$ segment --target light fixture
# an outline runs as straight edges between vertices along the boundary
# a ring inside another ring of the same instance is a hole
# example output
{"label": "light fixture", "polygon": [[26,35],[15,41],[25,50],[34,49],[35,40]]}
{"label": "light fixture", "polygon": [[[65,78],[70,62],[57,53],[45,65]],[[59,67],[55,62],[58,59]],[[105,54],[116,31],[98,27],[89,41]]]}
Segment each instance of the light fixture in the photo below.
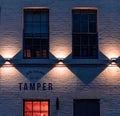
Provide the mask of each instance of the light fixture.
{"label": "light fixture", "polygon": [[117,58],[111,58],[111,63],[116,63]]}
{"label": "light fixture", "polygon": [[64,58],[58,58],[59,63],[60,62],[63,62]]}
{"label": "light fixture", "polygon": [[6,63],[7,62],[10,62],[11,58],[5,58]]}

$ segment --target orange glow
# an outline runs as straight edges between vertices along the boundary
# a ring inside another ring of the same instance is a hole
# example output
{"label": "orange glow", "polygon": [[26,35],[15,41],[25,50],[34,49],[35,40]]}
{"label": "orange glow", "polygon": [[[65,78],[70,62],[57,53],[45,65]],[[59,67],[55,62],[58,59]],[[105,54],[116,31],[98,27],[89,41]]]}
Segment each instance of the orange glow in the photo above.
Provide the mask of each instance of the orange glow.
{"label": "orange glow", "polygon": [[5,66],[3,65],[1,69],[2,69],[2,73],[5,75],[10,74],[11,73],[16,74],[15,71],[17,69],[13,68],[15,67],[9,66],[9,61],[8,63],[7,61]]}
{"label": "orange glow", "polygon": [[1,56],[4,58],[13,58],[16,54],[18,51],[17,50],[9,49],[5,49],[1,52]]}
{"label": "orange glow", "polygon": [[4,64],[7,66],[8,65],[9,67],[10,63],[9,60],[8,62],[7,60]]}
{"label": "orange glow", "polygon": [[114,58],[118,58],[120,55],[120,45],[114,44],[112,45],[107,45],[107,48],[106,46],[102,46],[102,50],[103,54],[105,54],[109,59]]}
{"label": "orange glow", "polygon": [[98,79],[102,80],[99,82],[102,83],[106,85],[115,85],[120,84],[120,76],[119,78],[120,72],[120,68],[118,67],[116,66],[118,65],[111,65],[107,67],[99,76],[100,78]]}
{"label": "orange glow", "polygon": [[21,43],[19,38],[15,38],[14,36],[14,38],[11,36],[8,37],[10,38],[6,37],[0,39],[2,39],[1,42],[2,42],[3,39],[3,42],[5,43],[1,43],[1,47],[0,48],[1,53],[0,53],[3,58],[12,58],[19,52],[21,47],[20,43]]}
{"label": "orange glow", "polygon": [[41,111],[48,111],[48,102],[41,102]]}
{"label": "orange glow", "polygon": [[[61,75],[61,72],[62,74],[66,75],[68,70],[67,67],[64,66],[62,64],[60,65],[58,64],[58,67],[56,67],[54,69],[57,72],[55,74],[60,74]],[[60,66],[60,67],[59,67]]]}
{"label": "orange glow", "polygon": [[21,80],[22,75],[21,74],[16,68],[12,66],[6,65],[4,67],[4,64],[1,68],[1,77],[3,85],[6,85],[10,88],[8,89],[12,88],[10,89],[15,88],[17,82],[18,84]]}
{"label": "orange glow", "polygon": [[53,53],[54,56],[58,59],[65,59],[70,53],[71,52],[64,47],[65,48],[60,47],[62,48],[56,48],[56,49]]}
{"label": "orange glow", "polygon": [[48,116],[48,101],[26,101],[24,105],[25,105],[25,116]]}
{"label": "orange glow", "polygon": [[51,75],[50,79],[57,83],[57,85],[61,85],[59,86],[63,87],[67,84],[64,82],[68,82],[66,83],[71,85],[71,83],[73,83],[79,80],[76,79],[79,79],[74,77],[76,77],[74,73],[72,72],[70,71],[72,70],[68,70],[70,69],[65,66],[63,66],[64,64],[62,66],[60,65],[59,67],[59,65],[55,67],[48,73],[47,74],[47,75]]}
{"label": "orange glow", "polygon": [[32,102],[25,102],[25,111],[32,111]]}
{"label": "orange glow", "polygon": [[71,54],[71,39],[68,37],[56,37],[52,38],[52,39],[50,51],[55,57],[59,59],[60,58],[64,58],[64,59]]}
{"label": "orange glow", "polygon": [[[60,61],[54,66],[58,67],[66,67],[64,63],[62,62],[64,61]],[[59,68],[61,69],[63,68]]]}
{"label": "orange glow", "polygon": [[40,111],[40,102],[36,101],[37,102],[33,102],[33,110],[36,111]]}

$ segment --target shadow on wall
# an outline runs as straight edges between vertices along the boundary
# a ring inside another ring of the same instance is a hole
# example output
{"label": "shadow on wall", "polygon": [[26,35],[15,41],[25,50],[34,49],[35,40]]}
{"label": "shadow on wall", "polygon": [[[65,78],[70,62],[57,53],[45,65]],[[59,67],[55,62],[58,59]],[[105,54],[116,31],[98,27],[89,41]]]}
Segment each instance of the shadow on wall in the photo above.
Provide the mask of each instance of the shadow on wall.
{"label": "shadow on wall", "polygon": [[[91,62],[90,64],[84,65],[83,63],[79,65],[68,66],[70,65],[67,66],[71,71],[72,72],[85,84],[89,84],[90,83],[96,78],[97,78],[97,76],[107,67],[107,63],[106,65],[95,64]],[[100,56],[104,59],[108,60],[109,63],[109,60],[105,55],[100,52]],[[71,58],[70,54],[66,59],[66,60],[69,59],[70,56]]]}
{"label": "shadow on wall", "polygon": [[5,60],[0,54],[0,64],[3,65],[5,61]]}
{"label": "shadow on wall", "polygon": [[76,67],[78,66],[74,67],[67,67],[81,80],[84,84],[88,84],[91,83],[96,77],[97,79],[97,76],[107,67],[99,66],[84,66],[78,67],[80,66]]}
{"label": "shadow on wall", "polygon": [[[50,70],[52,70],[56,63],[57,65],[58,61],[59,60],[55,60],[57,59],[50,53],[50,58],[52,59],[48,59],[44,60],[46,63],[45,65],[44,62],[42,66],[42,63],[37,64],[42,60],[38,59],[23,59],[20,61],[19,62],[19,57],[21,57],[22,51],[19,52],[19,53],[14,56],[11,60],[11,61],[17,70],[22,74],[31,82],[36,82],[46,75]],[[84,66],[84,62],[82,63],[83,65],[75,63],[78,65],[69,65],[69,62],[68,65],[65,66],[70,69],[72,73],[74,73],[84,84],[88,84],[92,82],[107,66],[107,65],[102,66],[104,65],[94,64],[90,63],[90,66],[89,64],[85,65]],[[71,53],[65,60],[65,61],[69,60],[69,61],[73,60],[71,58]],[[105,55],[100,52],[100,56],[101,55],[103,59],[108,59]],[[46,60],[50,61],[51,65],[47,64]],[[14,65],[14,62],[19,64],[21,65]]]}
{"label": "shadow on wall", "polygon": [[[22,50],[18,52],[11,60],[11,62],[16,69],[23,75],[24,75],[24,77],[28,79],[30,82],[34,83],[36,82],[46,75],[53,67],[53,65],[50,65],[46,63],[45,64],[39,59],[22,59],[24,58],[19,59],[19,57],[23,56],[20,54],[22,54]],[[53,56],[52,55],[52,54],[50,54],[52,58],[53,59],[57,59]]]}

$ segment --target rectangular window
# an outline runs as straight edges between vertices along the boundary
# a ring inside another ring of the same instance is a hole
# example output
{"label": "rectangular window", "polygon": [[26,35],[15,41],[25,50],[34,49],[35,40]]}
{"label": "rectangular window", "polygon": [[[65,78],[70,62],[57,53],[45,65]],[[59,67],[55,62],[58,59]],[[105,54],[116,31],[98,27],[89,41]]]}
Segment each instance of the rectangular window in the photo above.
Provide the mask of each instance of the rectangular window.
{"label": "rectangular window", "polygon": [[23,102],[24,106],[24,116],[49,116],[49,101],[47,100],[24,100],[24,104]]}
{"label": "rectangular window", "polygon": [[74,100],[74,105],[73,103],[74,107],[74,116],[100,116],[100,100],[98,99],[81,99],[79,100]]}
{"label": "rectangular window", "polygon": [[97,10],[79,9],[73,9],[72,12],[72,35],[73,47],[72,52],[73,50],[73,58],[81,58],[85,59],[90,58],[88,59],[93,58],[97,58],[98,56],[98,42],[97,25]]}
{"label": "rectangular window", "polygon": [[24,28],[23,37],[24,41],[23,39],[24,45],[24,58],[48,58],[49,50],[49,10],[47,9],[24,9]]}

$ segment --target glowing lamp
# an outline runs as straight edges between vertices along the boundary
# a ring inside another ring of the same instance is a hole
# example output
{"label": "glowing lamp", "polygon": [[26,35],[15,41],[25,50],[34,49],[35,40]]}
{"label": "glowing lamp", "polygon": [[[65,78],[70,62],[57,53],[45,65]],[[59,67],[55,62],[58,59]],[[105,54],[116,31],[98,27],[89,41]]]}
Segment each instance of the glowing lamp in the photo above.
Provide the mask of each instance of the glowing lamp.
{"label": "glowing lamp", "polygon": [[115,63],[117,59],[118,58],[111,58],[111,63]]}
{"label": "glowing lamp", "polygon": [[63,62],[64,58],[58,58],[59,63],[60,62]]}
{"label": "glowing lamp", "polygon": [[5,58],[6,63],[7,62],[10,62],[11,58]]}

